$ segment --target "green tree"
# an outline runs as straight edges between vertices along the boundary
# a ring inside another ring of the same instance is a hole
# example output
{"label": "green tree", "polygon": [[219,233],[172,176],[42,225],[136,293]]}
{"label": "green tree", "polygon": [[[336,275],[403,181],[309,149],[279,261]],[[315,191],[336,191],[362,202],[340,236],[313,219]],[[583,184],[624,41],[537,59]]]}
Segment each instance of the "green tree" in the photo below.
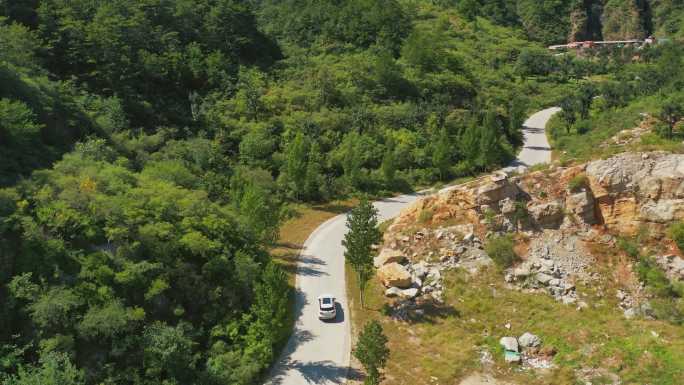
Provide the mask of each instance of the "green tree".
{"label": "green tree", "polygon": [[322,194],[324,181],[322,170],[322,166],[324,162],[323,155],[320,150],[320,145],[314,140],[309,149],[303,191],[304,198],[309,201],[315,201],[323,198]]}
{"label": "green tree", "polygon": [[36,367],[20,367],[17,375],[10,376],[5,385],[86,385],[85,378],[83,371],[76,368],[65,354],[52,353],[40,358],[40,366]]}
{"label": "green tree", "polygon": [[433,138],[432,162],[433,166],[439,171],[440,179],[444,180],[449,177],[454,150],[449,133],[445,127],[440,129],[438,134]]}
{"label": "green tree", "polygon": [[388,186],[392,186],[395,180],[397,168],[397,162],[395,150],[393,145],[389,144],[386,149],[382,160],[381,167],[382,174],[385,182]]}
{"label": "green tree", "polygon": [[176,383],[185,383],[194,377],[197,357],[192,353],[197,344],[187,335],[183,324],[173,327],[160,322],[156,322],[146,327],[144,334],[143,366],[145,367],[145,377],[158,383],[163,383],[167,381],[172,381]]}
{"label": "green tree", "polygon": [[351,210],[347,217],[346,226],[348,230],[341,244],[346,248],[344,255],[346,260],[357,274],[357,282],[360,292],[360,301],[362,306],[364,306],[364,292],[367,284],[373,273],[373,264],[372,245],[378,243],[381,237],[381,234],[378,228],[378,212],[368,200],[365,196],[355,208]]}
{"label": "green tree", "polygon": [[545,76],[549,74],[553,68],[555,62],[553,57],[549,54],[547,50],[539,48],[528,48],[521,51],[517,59],[515,66],[515,72],[523,79],[533,76]]}
{"label": "green tree", "polygon": [[288,183],[289,189],[293,194],[297,198],[301,197],[304,192],[307,170],[307,157],[309,150],[309,145],[308,141],[302,132],[298,132],[287,146],[285,153],[285,177]]}
{"label": "green tree", "polygon": [[576,113],[577,111],[577,105],[576,100],[572,97],[566,97],[561,101],[560,106],[561,110],[560,115],[561,119],[565,122],[566,131],[569,135],[571,128],[577,119]]}
{"label": "green tree", "polygon": [[523,142],[523,134],[522,130],[526,117],[527,103],[525,99],[519,96],[513,97],[508,105],[508,118],[507,137],[510,142],[516,145],[521,145]]}
{"label": "green tree", "polygon": [[388,338],[384,335],[382,327],[378,321],[374,320],[367,323],[361,332],[357,343],[353,351],[353,355],[357,358],[367,372],[367,376],[364,382],[367,385],[376,385],[380,383],[380,374],[379,370],[384,367],[389,357],[390,352],[387,346]]}
{"label": "green tree", "polygon": [[361,138],[359,134],[355,132],[351,132],[345,136],[342,146],[342,165],[344,173],[344,177],[351,188],[356,189],[361,188],[362,176],[363,154],[361,151],[360,144]]}
{"label": "green tree", "polygon": [[502,163],[504,157],[503,150],[501,146],[501,124],[495,112],[490,110],[491,111],[486,112],[484,117],[481,136],[479,142],[478,166],[482,169],[487,169]]}
{"label": "green tree", "polygon": [[281,222],[280,207],[278,200],[269,190],[256,183],[249,183],[244,188],[242,197],[239,203],[239,208],[240,218],[246,225],[248,231],[254,234],[255,238],[266,244],[273,244],[277,239],[279,226]]}
{"label": "green tree", "polygon": [[577,105],[579,113],[581,119],[588,119],[594,97],[596,96],[596,88],[591,84],[585,84],[580,87],[578,92],[577,99]]}
{"label": "green tree", "polygon": [[672,138],[675,125],[684,117],[684,98],[678,96],[674,96],[667,99],[663,104],[660,110],[659,114],[660,120],[666,124],[667,128],[666,137],[668,138]]}
{"label": "green tree", "polygon": [[480,135],[481,129],[474,118],[466,127],[460,138],[459,144],[460,146],[460,152],[463,156],[468,170],[474,171],[479,167],[480,147]]}

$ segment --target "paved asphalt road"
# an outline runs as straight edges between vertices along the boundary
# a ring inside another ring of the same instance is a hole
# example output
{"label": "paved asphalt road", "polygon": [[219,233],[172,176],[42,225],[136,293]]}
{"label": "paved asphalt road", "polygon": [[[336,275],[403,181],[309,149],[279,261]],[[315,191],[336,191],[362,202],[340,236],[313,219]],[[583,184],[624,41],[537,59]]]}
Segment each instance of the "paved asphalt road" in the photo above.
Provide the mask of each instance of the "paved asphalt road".
{"label": "paved asphalt road", "polygon": [[[266,384],[272,385],[343,384],[350,377],[356,377],[359,375],[349,368],[351,335],[345,286],[344,249],[341,242],[346,232],[346,215],[342,214],[332,218],[318,227],[309,237],[304,245],[297,271],[296,284],[296,323],[294,332],[279,360],[274,367]],[[550,149],[544,131],[544,127],[549,118],[560,109],[550,108],[534,114],[525,123],[525,145],[512,167],[529,166],[539,163],[550,161]],[[419,198],[420,194],[408,194],[375,202],[381,222],[398,215],[400,211]],[[325,293],[333,294],[338,300],[337,320],[324,322],[317,319],[317,296]]]}

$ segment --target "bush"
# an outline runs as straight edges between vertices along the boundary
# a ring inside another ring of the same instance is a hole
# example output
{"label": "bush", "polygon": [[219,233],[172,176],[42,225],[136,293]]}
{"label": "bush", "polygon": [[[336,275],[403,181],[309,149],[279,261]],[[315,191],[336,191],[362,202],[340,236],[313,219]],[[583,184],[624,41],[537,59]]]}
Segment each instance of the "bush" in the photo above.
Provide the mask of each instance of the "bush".
{"label": "bush", "polygon": [[568,182],[568,189],[572,192],[578,192],[582,189],[588,186],[588,180],[585,174],[579,174],[574,177]]}
{"label": "bush", "polygon": [[623,251],[629,256],[634,259],[638,259],[639,255],[640,255],[639,250],[638,243],[631,239],[624,238],[620,238],[617,243],[618,247]]}
{"label": "bush", "polygon": [[669,235],[671,239],[675,241],[680,250],[684,250],[684,222],[677,222],[679,223],[672,224],[669,229]]}
{"label": "bush", "polygon": [[507,268],[509,267],[519,260],[519,258],[514,250],[515,241],[511,235],[505,235],[490,238],[485,245],[485,252],[491,257],[498,267],[502,268]]}
{"label": "bush", "polygon": [[664,273],[652,258],[642,258],[637,266],[637,272],[640,280],[645,283],[654,294],[660,297],[674,297],[678,294]]}
{"label": "bush", "polygon": [[585,134],[591,130],[591,122],[588,120],[580,120],[574,124],[574,128],[577,133],[581,135]]}

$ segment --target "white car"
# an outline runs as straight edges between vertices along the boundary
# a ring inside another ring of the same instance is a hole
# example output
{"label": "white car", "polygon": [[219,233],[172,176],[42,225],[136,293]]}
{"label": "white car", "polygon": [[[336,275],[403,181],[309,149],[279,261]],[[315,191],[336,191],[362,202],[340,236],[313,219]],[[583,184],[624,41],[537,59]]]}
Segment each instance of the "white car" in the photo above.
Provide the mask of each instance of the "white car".
{"label": "white car", "polygon": [[333,295],[327,294],[323,294],[318,297],[318,302],[319,306],[318,315],[319,319],[326,320],[334,319],[336,316],[336,308],[335,299]]}

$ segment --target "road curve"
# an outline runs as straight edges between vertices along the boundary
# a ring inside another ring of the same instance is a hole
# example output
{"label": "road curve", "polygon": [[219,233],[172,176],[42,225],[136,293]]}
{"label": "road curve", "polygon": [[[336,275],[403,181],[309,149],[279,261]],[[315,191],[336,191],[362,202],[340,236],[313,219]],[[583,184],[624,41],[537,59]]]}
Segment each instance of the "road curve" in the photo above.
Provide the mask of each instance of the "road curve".
{"label": "road curve", "polygon": [[[356,373],[350,371],[349,367],[351,344],[351,333],[345,282],[344,249],[341,242],[346,232],[346,213],[332,218],[321,225],[312,233],[304,244],[298,264],[296,276],[296,321],[294,331],[278,361],[273,367],[266,385],[344,384],[350,376],[357,377]],[[526,167],[539,163],[550,161],[550,149],[544,133],[545,124],[558,109],[550,108],[534,114],[524,124],[525,146],[511,167]],[[388,198],[374,203],[379,212],[380,221],[389,220],[421,196],[417,193]],[[321,322],[317,317],[317,297],[324,293],[333,294],[339,302],[337,320],[329,322]]]}
{"label": "road curve", "polygon": [[545,131],[545,127],[547,123],[554,114],[558,113],[561,109],[557,107],[552,107],[537,112],[529,117],[523,124],[524,144],[522,150],[517,157],[505,170],[511,170],[525,168],[541,163],[547,163],[551,161],[551,149]]}

